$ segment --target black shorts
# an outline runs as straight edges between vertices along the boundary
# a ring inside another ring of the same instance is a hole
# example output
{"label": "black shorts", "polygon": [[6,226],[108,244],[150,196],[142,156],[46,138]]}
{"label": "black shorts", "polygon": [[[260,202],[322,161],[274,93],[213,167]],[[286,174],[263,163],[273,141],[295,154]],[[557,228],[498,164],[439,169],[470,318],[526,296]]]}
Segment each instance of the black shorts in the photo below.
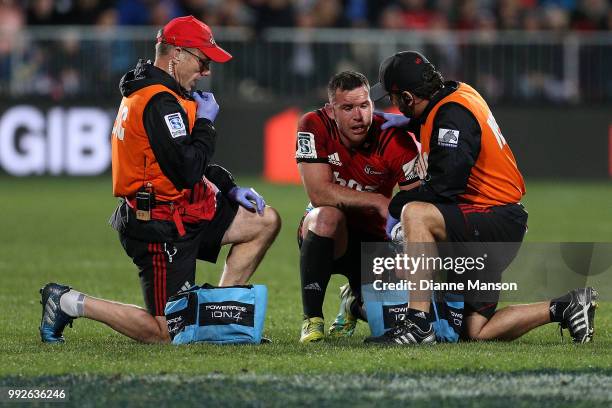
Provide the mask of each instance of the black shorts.
{"label": "black shorts", "polygon": [[[119,231],[119,236],[122,246],[138,268],[141,286],[147,310],[154,316],[163,316],[167,299],[181,290],[187,289],[195,284],[196,259],[215,263],[221,248],[222,238],[234,219],[238,208],[236,203],[231,202],[221,194],[217,194],[217,210],[212,220],[202,222],[198,224],[185,224],[186,233],[183,237],[179,237],[173,223],[166,221],[149,221],[145,223],[130,221],[124,229]],[[143,231],[144,227],[149,233],[148,238]]]}
{"label": "black shorts", "polygon": [[[498,266],[486,270],[488,282],[501,282],[501,274],[505,268],[500,265],[507,265],[515,257],[526,232],[528,215],[524,208],[521,204],[513,204],[483,208],[476,207],[466,204],[447,204],[433,203],[443,215],[446,225],[447,241],[452,242],[500,242],[517,243],[517,246],[510,246],[516,250],[503,254],[504,259],[498,261]],[[489,319],[495,312],[499,297],[499,292],[493,295],[489,292],[486,297],[486,301],[480,301],[473,294],[465,301],[465,314],[477,313]]]}
{"label": "black shorts", "polygon": [[[341,257],[333,261],[333,270],[332,274],[340,274],[347,278],[353,294],[357,297],[361,297],[361,246],[362,242],[381,242],[385,240],[378,236],[361,231],[353,230],[349,228],[347,235],[347,250]],[[304,220],[307,214],[305,214],[300,221],[297,231],[297,237],[298,247],[301,247],[303,241],[302,228]]]}

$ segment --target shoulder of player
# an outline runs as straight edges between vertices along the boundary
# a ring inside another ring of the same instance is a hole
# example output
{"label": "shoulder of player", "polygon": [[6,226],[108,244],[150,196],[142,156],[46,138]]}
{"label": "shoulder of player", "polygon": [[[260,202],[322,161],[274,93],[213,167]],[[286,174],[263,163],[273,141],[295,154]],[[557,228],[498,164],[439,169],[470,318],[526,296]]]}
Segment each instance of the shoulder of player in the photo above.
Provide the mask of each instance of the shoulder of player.
{"label": "shoulder of player", "polygon": [[379,130],[376,147],[376,151],[378,155],[383,156],[394,153],[398,147],[411,150],[416,149],[416,147],[413,139],[409,132],[398,128],[390,128],[383,130]]}
{"label": "shoulder of player", "polygon": [[319,109],[307,113],[302,116],[298,124],[298,132],[304,132],[313,133],[317,138],[329,136],[334,137],[338,131],[335,122],[330,118],[329,118],[323,109]]}
{"label": "shoulder of player", "polygon": [[318,109],[313,111],[308,112],[302,115],[299,121],[300,124],[324,125],[332,120],[326,115],[323,109]]}

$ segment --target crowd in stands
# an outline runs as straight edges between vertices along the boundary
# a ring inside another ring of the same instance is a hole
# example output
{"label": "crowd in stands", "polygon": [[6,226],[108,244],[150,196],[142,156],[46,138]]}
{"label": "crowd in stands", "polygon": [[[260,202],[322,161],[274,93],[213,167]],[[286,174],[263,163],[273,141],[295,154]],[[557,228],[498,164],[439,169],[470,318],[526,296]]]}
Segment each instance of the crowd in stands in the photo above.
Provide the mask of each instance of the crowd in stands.
{"label": "crowd in stands", "polygon": [[607,0],[386,0],[115,0],[1,0],[2,7],[0,14],[12,13],[25,25],[91,25],[95,24],[138,25],[151,25],[160,26],[175,16],[191,14],[214,26],[235,26],[252,28],[259,30],[269,27],[285,27],[302,26],[380,28],[404,30],[419,30],[435,28],[466,30],[494,27],[501,30],[612,30],[612,8]]}
{"label": "crowd in stands", "polygon": [[[473,32],[500,32],[508,30],[526,32],[546,31],[562,35],[573,32],[612,32],[612,5],[606,0],[302,0],[0,0],[0,94],[23,95],[44,94],[58,100],[68,96],[78,96],[96,86],[100,89],[112,88],[116,92],[115,82],[120,74],[132,65],[139,51],[127,41],[84,46],[77,38],[68,35],[60,42],[28,47],[18,55],[13,52],[21,30],[36,27],[92,26],[107,30],[124,26],[149,26],[160,27],[176,16],[192,14],[214,27],[238,27],[248,31],[253,39],[268,27],[331,28],[368,28],[415,32],[422,30]],[[445,71],[462,79],[475,81],[492,100],[509,93],[509,87],[519,99],[542,98],[557,101],[575,97],[579,85],[562,81],[563,52],[559,47],[526,50],[523,56],[513,49],[494,49],[482,48],[458,49],[450,46],[445,49],[423,50],[433,54],[434,60],[444,64]],[[318,69],[324,79],[339,66],[326,66],[317,50],[307,44],[297,44],[290,52],[268,50],[293,67],[271,67],[280,71],[269,78],[261,78],[256,69],[235,70],[234,75],[244,83],[251,83],[259,94],[278,91],[279,78],[287,83],[311,83]],[[581,76],[597,94],[594,100],[612,100],[612,83],[608,74],[612,68],[611,44],[586,52],[593,57],[581,66]],[[500,72],[507,74],[510,70],[503,66],[497,71],[489,61],[501,60],[502,64],[519,59],[538,61],[538,68],[514,75],[512,84],[500,82]],[[361,68],[359,56],[349,49],[346,60]],[[83,69],[84,61],[100,61],[90,73]],[[245,57],[239,44],[233,48],[226,43],[238,57]],[[361,58],[367,63],[379,58],[365,53]],[[550,67],[541,73],[542,54]],[[103,69],[107,74],[106,83],[98,77]],[[259,72],[271,72],[269,67],[261,66]],[[483,66],[475,66],[470,61],[480,61]],[[252,50],[247,47],[247,52],[258,52],[259,48]],[[375,69],[376,64],[371,64],[366,69]],[[100,58],[111,53],[113,58]],[[325,82],[317,76],[316,81]]]}

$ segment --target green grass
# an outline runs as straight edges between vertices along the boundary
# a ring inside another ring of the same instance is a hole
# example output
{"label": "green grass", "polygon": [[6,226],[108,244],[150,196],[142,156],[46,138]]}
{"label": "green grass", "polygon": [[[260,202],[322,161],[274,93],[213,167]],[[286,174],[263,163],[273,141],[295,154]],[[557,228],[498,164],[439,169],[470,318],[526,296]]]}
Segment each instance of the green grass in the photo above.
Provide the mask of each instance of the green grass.
{"label": "green grass", "polygon": [[[393,349],[365,347],[361,340],[369,334],[366,325],[360,324],[353,339],[304,346],[297,343],[301,318],[298,261],[295,231],[307,200],[300,186],[274,186],[252,179],[239,179],[243,185],[252,184],[282,216],[283,230],[252,280],[269,286],[269,300],[266,333],[275,343],[261,346],[225,346],[197,345],[181,347],[140,345],[95,322],[81,319],[65,332],[67,344],[56,346],[41,345],[37,328],[40,317],[38,289],[49,280],[66,283],[89,294],[128,303],[143,304],[136,270],[117,240],[116,233],[105,223],[115,206],[109,178],[79,179],[44,178],[34,179],[0,178],[0,196],[3,216],[0,225],[0,269],[1,345],[0,386],[66,385],[74,393],[71,402],[77,405],[123,404],[130,397],[133,404],[148,405],[161,387],[169,387],[161,400],[171,402],[167,394],[178,395],[190,402],[186,389],[199,390],[221,405],[280,405],[304,403],[312,392],[324,406],[345,403],[349,398],[358,402],[394,405],[410,400],[419,404],[447,402],[457,405],[468,403],[489,406],[497,404],[494,395],[506,396],[501,405],[542,405],[544,400],[560,405],[576,403],[568,390],[577,390],[594,404],[610,405],[612,378],[612,305],[603,301],[598,309],[596,342],[581,346],[561,342],[556,325],[543,326],[512,343],[438,345],[434,347]],[[530,214],[528,241],[612,241],[612,190],[609,183],[570,183],[530,181],[525,202]],[[337,310],[337,287],[343,283],[341,276],[332,278],[324,310],[329,323]],[[199,263],[197,281],[216,283],[222,266]],[[483,384],[497,384],[492,390],[482,385],[469,395],[460,385],[478,379]],[[439,388],[424,387],[426,378]],[[535,387],[553,387],[539,393]]]}

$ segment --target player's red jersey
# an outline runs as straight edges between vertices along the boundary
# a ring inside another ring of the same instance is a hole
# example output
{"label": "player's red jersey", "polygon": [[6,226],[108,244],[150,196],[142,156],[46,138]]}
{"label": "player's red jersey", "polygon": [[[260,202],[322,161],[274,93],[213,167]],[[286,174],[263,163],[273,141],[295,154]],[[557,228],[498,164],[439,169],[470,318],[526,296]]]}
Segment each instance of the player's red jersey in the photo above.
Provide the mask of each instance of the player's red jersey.
{"label": "player's red jersey", "polygon": [[[296,162],[317,163],[326,163],[331,166],[336,184],[360,191],[380,193],[390,198],[396,185],[408,185],[418,180],[415,164],[418,150],[413,134],[395,128],[381,130],[380,126],[385,122],[383,118],[375,115],[367,137],[363,145],[356,149],[345,147],[340,138],[340,132],[334,120],[329,117],[322,108],[304,115],[299,122],[296,146]],[[376,213],[353,210],[346,210],[348,225],[351,230],[360,231],[381,239],[385,237],[385,220]]]}

